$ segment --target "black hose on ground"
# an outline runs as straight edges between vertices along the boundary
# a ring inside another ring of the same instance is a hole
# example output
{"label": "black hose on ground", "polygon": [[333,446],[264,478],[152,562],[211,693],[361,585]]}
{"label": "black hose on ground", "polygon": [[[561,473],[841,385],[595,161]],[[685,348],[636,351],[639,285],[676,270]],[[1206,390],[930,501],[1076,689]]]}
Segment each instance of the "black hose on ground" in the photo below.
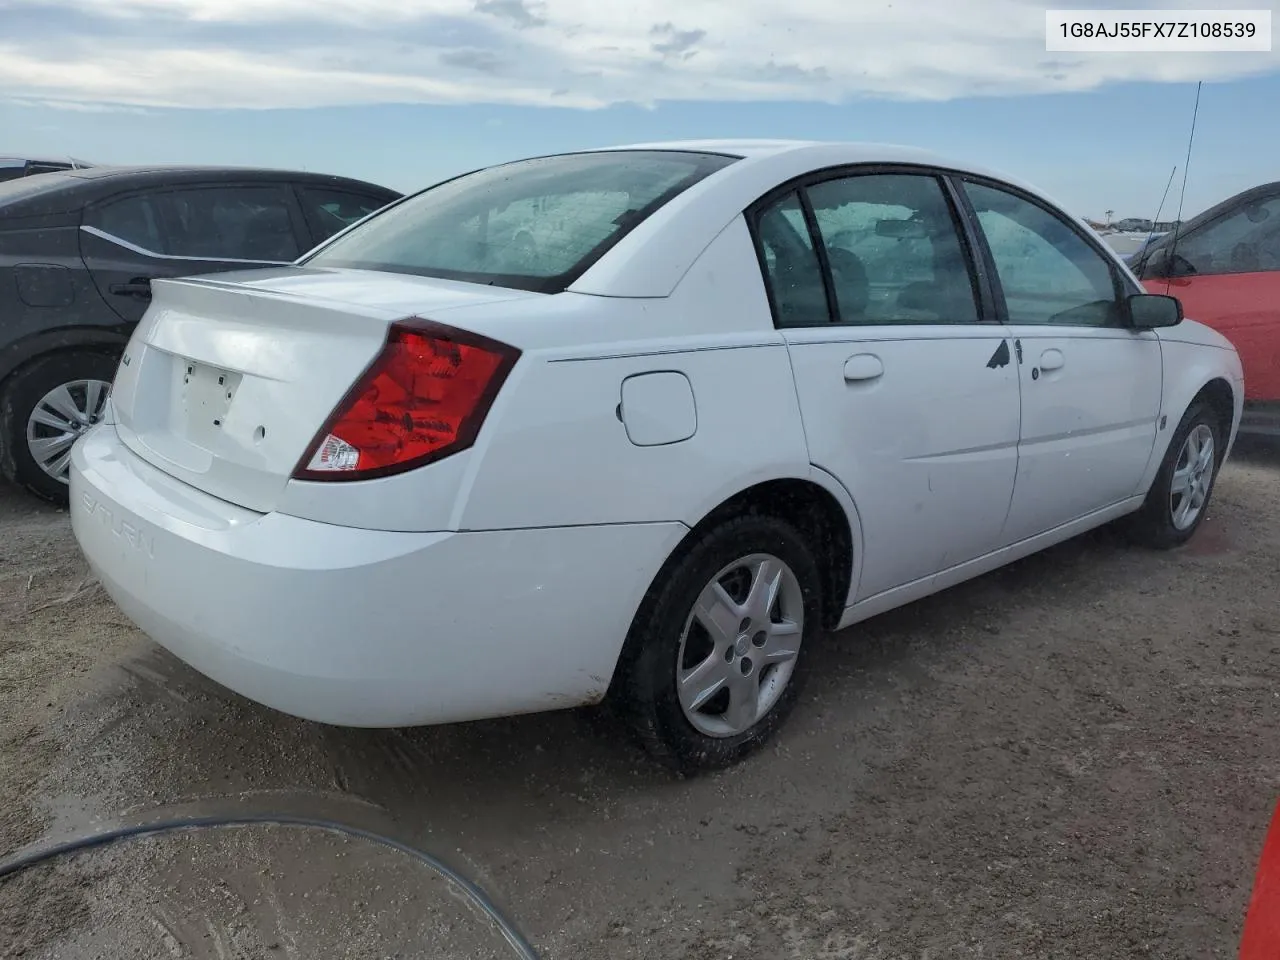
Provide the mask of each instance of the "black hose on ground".
{"label": "black hose on ground", "polygon": [[289,826],[320,829],[375,843],[413,858],[462,891],[469,901],[492,920],[521,960],[539,960],[536,951],[510,920],[502,914],[480,887],[428,853],[381,834],[329,820],[285,815],[257,815],[184,817],[128,826],[88,835],[27,853],[0,864],[0,880],[59,857],[111,844],[125,839],[191,829],[255,825]]}

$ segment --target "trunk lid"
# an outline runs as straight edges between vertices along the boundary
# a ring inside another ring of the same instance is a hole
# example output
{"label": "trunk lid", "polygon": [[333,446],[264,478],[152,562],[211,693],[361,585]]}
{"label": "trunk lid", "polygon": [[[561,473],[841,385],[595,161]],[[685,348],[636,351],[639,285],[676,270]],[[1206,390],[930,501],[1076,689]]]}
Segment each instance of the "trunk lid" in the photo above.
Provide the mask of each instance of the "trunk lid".
{"label": "trunk lid", "polygon": [[284,268],[153,283],[153,301],[123,356],[112,391],[116,428],[123,442],[136,454],[163,471],[213,496],[255,511],[271,512],[322,424],[383,346],[391,322],[413,315],[435,318],[448,309],[541,295],[494,287],[372,272]]}

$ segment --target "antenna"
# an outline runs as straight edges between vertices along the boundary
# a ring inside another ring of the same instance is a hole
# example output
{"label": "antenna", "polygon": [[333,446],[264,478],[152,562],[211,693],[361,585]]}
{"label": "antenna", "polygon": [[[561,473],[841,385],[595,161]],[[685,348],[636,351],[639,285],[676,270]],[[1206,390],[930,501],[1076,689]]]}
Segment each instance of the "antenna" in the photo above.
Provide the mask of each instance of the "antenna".
{"label": "antenna", "polygon": [[1147,238],[1141,249],[1143,255],[1145,255],[1155,234],[1156,225],[1159,221],[1162,210],[1174,177],[1178,168],[1175,164],[1172,170],[1168,181],[1155,215],[1152,221],[1152,226]]}
{"label": "antenna", "polygon": [[[1171,243],[1168,263],[1172,264],[1176,251],[1177,243],[1181,235],[1183,205],[1196,124],[1203,80],[1197,83],[1196,95],[1186,157],[1183,168],[1184,172],[1174,233]],[[1166,294],[1172,288],[1172,278],[1166,278]]]}

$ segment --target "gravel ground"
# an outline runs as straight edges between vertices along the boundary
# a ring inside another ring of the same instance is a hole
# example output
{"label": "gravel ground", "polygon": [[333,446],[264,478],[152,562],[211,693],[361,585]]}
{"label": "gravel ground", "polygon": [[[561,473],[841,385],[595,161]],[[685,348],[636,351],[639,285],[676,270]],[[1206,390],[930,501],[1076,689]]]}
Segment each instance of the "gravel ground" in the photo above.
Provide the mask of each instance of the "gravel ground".
{"label": "gravel ground", "polygon": [[[615,958],[898,960],[1234,956],[1258,852],[1280,787],[1280,685],[1280,447],[1255,444],[1241,449],[1222,475],[1210,519],[1189,547],[1166,555],[1131,549],[1106,529],[845,633],[818,650],[807,695],[772,748],[725,773],[679,782],[649,765],[598,712],[579,711],[416,731],[352,731],[280,716],[221,690],[148,643],[88,578],[64,515],[0,488],[0,851],[173,812],[319,815],[383,831],[430,851],[484,886],[548,960]],[[0,880],[0,957],[344,958],[513,956],[487,919],[421,864],[366,842],[293,827],[250,826],[136,841]]]}

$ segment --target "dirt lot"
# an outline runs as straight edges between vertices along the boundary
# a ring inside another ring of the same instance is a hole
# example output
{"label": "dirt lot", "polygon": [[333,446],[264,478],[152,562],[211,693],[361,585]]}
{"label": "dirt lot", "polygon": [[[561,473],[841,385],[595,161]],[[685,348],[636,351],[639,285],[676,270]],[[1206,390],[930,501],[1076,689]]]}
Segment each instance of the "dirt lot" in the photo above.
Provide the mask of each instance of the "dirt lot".
{"label": "dirt lot", "polygon": [[[1233,957],[1261,843],[1280,785],[1280,447],[1243,448],[1222,476],[1210,520],[1189,548],[1167,555],[1130,549],[1105,530],[851,631],[817,650],[812,685],[775,747],[728,773],[679,783],[652,767],[592,711],[415,731],[348,731],[297,721],[252,705],[209,684],[138,635],[85,575],[65,516],[0,488],[0,851],[178,811],[306,813],[377,828],[436,853],[484,886],[548,958],[900,960],[975,958]],[[253,826],[135,841],[0,881],[0,958],[511,957],[497,933],[446,884],[409,859],[362,842],[292,827]]]}

